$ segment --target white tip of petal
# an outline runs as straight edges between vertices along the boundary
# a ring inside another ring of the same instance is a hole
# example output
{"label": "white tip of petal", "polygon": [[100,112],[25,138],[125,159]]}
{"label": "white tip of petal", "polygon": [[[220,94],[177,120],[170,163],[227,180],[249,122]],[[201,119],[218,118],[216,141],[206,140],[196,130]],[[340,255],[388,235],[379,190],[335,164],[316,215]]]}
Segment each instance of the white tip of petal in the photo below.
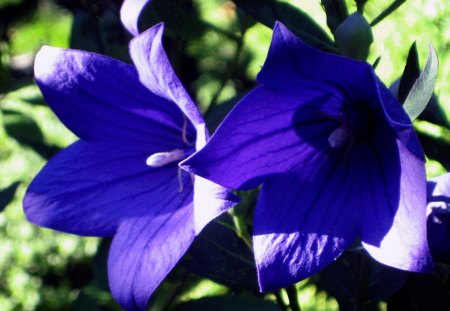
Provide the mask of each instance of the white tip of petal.
{"label": "white tip of petal", "polygon": [[61,53],[60,49],[48,46],[43,46],[37,54],[35,59],[34,70],[35,76],[38,78],[42,78],[54,72],[57,66],[59,57]]}

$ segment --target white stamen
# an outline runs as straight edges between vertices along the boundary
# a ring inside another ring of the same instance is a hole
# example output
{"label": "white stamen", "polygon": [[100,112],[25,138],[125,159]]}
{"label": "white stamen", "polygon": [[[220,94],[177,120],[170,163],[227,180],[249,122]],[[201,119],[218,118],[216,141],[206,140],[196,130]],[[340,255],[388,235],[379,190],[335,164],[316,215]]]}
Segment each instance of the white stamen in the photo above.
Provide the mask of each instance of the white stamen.
{"label": "white stamen", "polygon": [[187,145],[191,145],[190,144],[187,139],[187,125],[188,125],[186,116],[184,116],[184,121],[182,129],[182,138],[183,142],[187,144]]}
{"label": "white stamen", "polygon": [[342,146],[351,136],[351,129],[348,124],[344,123],[343,125],[335,129],[330,135],[328,139],[329,145],[333,148]]}
{"label": "white stamen", "polygon": [[147,158],[146,163],[148,166],[153,167],[161,167],[170,163],[171,163],[182,160],[186,157],[185,151],[181,149],[174,149],[174,150],[167,152],[158,152],[151,155]]}
{"label": "white stamen", "polygon": [[184,188],[183,186],[182,171],[182,170],[179,166],[178,168],[178,178],[179,188],[178,192],[182,193]]}

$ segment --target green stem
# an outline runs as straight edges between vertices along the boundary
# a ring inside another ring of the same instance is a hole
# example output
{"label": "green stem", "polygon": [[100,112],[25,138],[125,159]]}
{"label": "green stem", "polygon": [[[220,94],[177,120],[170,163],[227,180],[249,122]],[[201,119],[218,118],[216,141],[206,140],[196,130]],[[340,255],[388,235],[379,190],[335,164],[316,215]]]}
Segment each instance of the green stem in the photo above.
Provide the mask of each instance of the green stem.
{"label": "green stem", "polygon": [[339,14],[343,22],[346,18],[347,18],[349,14],[348,15],[348,10],[347,5],[345,1],[346,0],[337,0],[336,3],[337,7],[338,5]]}
{"label": "green stem", "polygon": [[168,311],[172,305],[175,301],[177,297],[183,290],[187,282],[190,272],[186,270],[183,275],[182,278],[180,285],[175,289],[171,296],[167,301],[167,302],[163,308],[161,310]]}
{"label": "green stem", "polygon": [[384,18],[388,16],[404,3],[407,0],[395,0],[391,5],[374,19],[370,24],[371,27],[375,26],[377,24],[383,20]]}
{"label": "green stem", "polygon": [[298,293],[296,288],[293,284],[292,286],[286,287],[285,290],[288,296],[290,303],[291,311],[301,311],[300,303],[298,297]]}
{"label": "green stem", "polygon": [[252,241],[248,233],[246,224],[244,219],[240,216],[231,215],[235,227],[235,231],[238,237],[244,241],[244,242],[252,252],[253,249],[252,244]]}
{"label": "green stem", "polygon": [[285,303],[282,297],[282,295],[281,290],[279,290],[272,293],[275,295],[278,306],[284,311],[288,311],[288,307]]}
{"label": "green stem", "polygon": [[357,284],[356,293],[355,306],[354,311],[363,311],[365,310],[367,295],[367,291],[369,272],[369,263],[367,257],[363,254],[361,254],[359,260],[359,268],[357,276]]}

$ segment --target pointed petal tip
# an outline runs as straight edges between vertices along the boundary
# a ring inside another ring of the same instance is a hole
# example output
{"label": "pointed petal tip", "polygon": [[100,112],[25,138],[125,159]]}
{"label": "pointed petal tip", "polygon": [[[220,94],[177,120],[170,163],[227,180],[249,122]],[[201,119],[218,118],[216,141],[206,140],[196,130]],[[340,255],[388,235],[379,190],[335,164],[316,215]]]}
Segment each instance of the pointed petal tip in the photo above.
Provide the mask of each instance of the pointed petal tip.
{"label": "pointed petal tip", "polygon": [[165,23],[163,22],[159,22],[161,23],[156,24],[143,32],[139,34],[136,34],[134,38],[131,39],[130,44],[130,49],[134,46],[139,42],[142,40],[153,40],[157,41],[159,45],[162,45],[162,38],[164,31],[165,27]]}
{"label": "pointed petal tip", "polygon": [[139,33],[138,24],[140,15],[142,11],[143,11],[147,4],[151,2],[151,0],[125,0],[122,5],[120,11],[120,18],[124,26],[132,35],[137,36]]}
{"label": "pointed petal tip", "polygon": [[57,68],[60,61],[61,61],[61,57],[64,53],[64,49],[48,46],[42,46],[36,55],[34,65],[34,71],[35,79],[39,82],[49,76],[53,74]]}

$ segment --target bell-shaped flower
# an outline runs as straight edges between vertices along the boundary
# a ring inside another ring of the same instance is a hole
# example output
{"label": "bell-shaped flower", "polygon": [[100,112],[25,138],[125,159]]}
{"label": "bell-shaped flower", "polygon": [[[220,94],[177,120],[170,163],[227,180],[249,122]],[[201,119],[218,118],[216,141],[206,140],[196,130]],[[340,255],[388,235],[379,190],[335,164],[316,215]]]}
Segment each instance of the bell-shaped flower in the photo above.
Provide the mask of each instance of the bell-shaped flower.
{"label": "bell-shaped flower", "polygon": [[428,213],[427,229],[429,246],[432,257],[436,261],[450,264],[450,172],[441,176],[431,179],[428,183],[428,205],[427,209]]}
{"label": "bell-shaped flower", "polygon": [[319,51],[297,38],[282,23],[276,23],[267,60],[257,78],[260,84],[239,102],[219,127],[205,147],[180,164],[187,170],[228,188],[245,190],[262,185],[254,216],[253,241],[260,287],[264,291],[277,289],[292,284],[317,272],[334,260],[358,238],[371,256],[378,261],[390,266],[409,271],[429,271],[432,267],[426,236],[426,182],[423,152],[411,123],[401,105],[375,75],[372,67],[367,63]]}
{"label": "bell-shaped flower", "polygon": [[181,170],[178,163],[206,143],[207,135],[202,117],[174,72],[162,47],[163,24],[158,24],[130,42],[130,53],[135,66],[97,54],[82,51],[43,47],[37,56],[35,64],[35,78],[48,104],[63,123],[80,138],[49,161],[29,186],[24,201],[24,209],[28,220],[37,225],[84,236],[113,237],[108,260],[108,278],[113,297],[127,310],[144,309],[151,294],[189,247],[195,236],[207,222],[234,204],[236,199],[228,190]]}

